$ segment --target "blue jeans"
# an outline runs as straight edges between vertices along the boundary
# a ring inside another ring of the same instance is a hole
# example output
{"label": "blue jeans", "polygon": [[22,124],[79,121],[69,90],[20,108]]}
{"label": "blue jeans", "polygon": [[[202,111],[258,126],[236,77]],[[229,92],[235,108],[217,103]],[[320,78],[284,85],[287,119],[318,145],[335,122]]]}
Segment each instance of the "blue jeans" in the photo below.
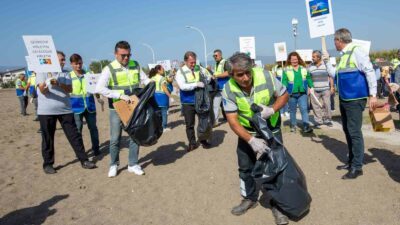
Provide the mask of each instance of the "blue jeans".
{"label": "blue jeans", "polygon": [[282,114],[285,113],[289,111],[289,107],[288,104],[286,104],[280,109],[280,113]]}
{"label": "blue jeans", "polygon": [[168,107],[160,107],[162,115],[162,125],[163,129],[166,129],[167,128],[168,118]]}
{"label": "blue jeans", "polygon": [[290,117],[290,121],[291,127],[292,127],[296,126],[297,122],[296,117],[297,105],[298,105],[300,110],[303,124],[303,127],[308,127],[309,125],[308,106],[307,108],[308,102],[308,98],[307,94],[303,93],[296,93],[291,95],[290,96],[289,101]]}
{"label": "blue jeans", "polygon": [[[110,128],[110,148],[109,148],[111,160],[110,165],[117,165],[119,164],[119,160],[120,144],[122,128],[121,125],[121,121],[118,115],[115,110],[109,110]],[[128,161],[128,165],[131,166],[138,164],[138,161],[139,147],[130,137],[129,140],[129,144]]]}
{"label": "blue jeans", "polygon": [[83,119],[84,117],[90,132],[92,147],[93,152],[99,151],[99,136],[98,129],[96,123],[96,112],[91,113],[86,110],[85,111],[79,114],[74,114],[75,122],[79,133],[82,133],[83,123]]}
{"label": "blue jeans", "polygon": [[26,115],[27,115],[26,111],[28,103],[28,97],[26,96],[18,96],[18,97],[20,104],[20,113],[25,116]]}

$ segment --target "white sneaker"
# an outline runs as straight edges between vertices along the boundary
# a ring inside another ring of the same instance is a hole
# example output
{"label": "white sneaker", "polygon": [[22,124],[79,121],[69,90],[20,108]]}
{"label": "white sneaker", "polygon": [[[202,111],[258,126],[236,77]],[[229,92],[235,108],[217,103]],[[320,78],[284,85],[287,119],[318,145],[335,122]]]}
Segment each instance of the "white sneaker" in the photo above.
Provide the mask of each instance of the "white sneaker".
{"label": "white sneaker", "polygon": [[115,177],[117,174],[118,169],[118,165],[112,165],[112,167],[111,165],[108,173],[108,177]]}
{"label": "white sneaker", "polygon": [[137,175],[144,175],[144,171],[142,169],[140,165],[137,164],[133,166],[128,166],[128,172],[135,173]]}
{"label": "white sneaker", "polygon": [[162,132],[167,132],[172,130],[170,128],[166,128],[162,130],[164,131]]}
{"label": "white sneaker", "polygon": [[290,114],[287,112],[285,112],[285,115],[286,117],[290,117]]}

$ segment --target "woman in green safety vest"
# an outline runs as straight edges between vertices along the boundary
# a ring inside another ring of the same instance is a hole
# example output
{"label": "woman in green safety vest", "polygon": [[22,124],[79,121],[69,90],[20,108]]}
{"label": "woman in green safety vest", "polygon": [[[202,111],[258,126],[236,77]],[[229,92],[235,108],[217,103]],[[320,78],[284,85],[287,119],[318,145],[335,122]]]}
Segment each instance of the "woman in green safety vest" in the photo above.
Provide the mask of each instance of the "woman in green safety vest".
{"label": "woman in green safety vest", "polygon": [[297,52],[292,52],[288,55],[286,68],[283,73],[282,80],[282,84],[285,85],[290,96],[289,101],[290,118],[290,122],[291,132],[295,132],[297,123],[296,118],[297,105],[299,106],[302,118],[303,126],[303,133],[309,133],[313,131],[309,126],[308,103],[308,93],[313,94],[313,83],[309,72],[307,71],[305,63]]}
{"label": "woman in green safety vest", "polygon": [[156,90],[154,96],[157,103],[162,113],[162,120],[163,132],[171,130],[167,127],[169,103],[170,100],[173,101],[173,99],[170,92],[168,88],[168,82],[166,77],[165,76],[165,72],[164,68],[160,65],[157,65],[149,71],[149,78],[154,81],[155,81],[156,85]]}

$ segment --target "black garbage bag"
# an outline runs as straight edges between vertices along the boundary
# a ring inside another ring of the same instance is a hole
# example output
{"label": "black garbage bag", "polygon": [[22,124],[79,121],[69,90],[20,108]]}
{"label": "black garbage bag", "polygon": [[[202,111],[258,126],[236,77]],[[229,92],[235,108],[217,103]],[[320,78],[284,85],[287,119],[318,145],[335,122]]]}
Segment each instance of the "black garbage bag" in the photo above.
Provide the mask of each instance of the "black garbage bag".
{"label": "black garbage bag", "polygon": [[200,81],[205,84],[205,88],[196,88],[195,93],[195,110],[198,115],[199,121],[198,120],[197,132],[198,140],[200,141],[207,140],[211,137],[212,127],[214,123],[214,119],[212,107],[212,99],[210,95],[211,88],[208,84],[207,80],[204,74],[200,73]]}
{"label": "black garbage bag", "polygon": [[160,138],[163,132],[162,121],[162,116],[161,111],[158,106],[153,96],[155,91],[156,86],[154,82],[151,82],[142,89],[138,89],[132,94],[136,94],[140,100],[131,117],[129,121],[127,126],[123,126],[123,128],[136,143],[141,146],[150,146],[156,144],[158,139]]}
{"label": "black garbage bag", "polygon": [[287,215],[293,218],[298,218],[304,215],[309,210],[312,199],[307,190],[306,178],[303,172],[284,146],[281,141],[269,128],[266,121],[261,118],[259,106],[253,104],[251,107],[254,112],[256,112],[252,118],[250,118],[250,122],[259,136],[268,142],[269,150],[256,161],[252,174],[255,180],[260,183],[263,188],[270,195],[273,202]]}

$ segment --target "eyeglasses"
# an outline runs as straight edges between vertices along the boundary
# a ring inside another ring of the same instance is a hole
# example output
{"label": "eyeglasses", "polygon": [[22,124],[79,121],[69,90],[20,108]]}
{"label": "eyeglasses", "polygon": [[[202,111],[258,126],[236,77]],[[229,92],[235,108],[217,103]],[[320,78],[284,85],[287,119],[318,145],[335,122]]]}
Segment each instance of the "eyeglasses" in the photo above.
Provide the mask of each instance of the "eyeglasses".
{"label": "eyeglasses", "polygon": [[120,54],[121,58],[129,58],[131,55],[132,54]]}

